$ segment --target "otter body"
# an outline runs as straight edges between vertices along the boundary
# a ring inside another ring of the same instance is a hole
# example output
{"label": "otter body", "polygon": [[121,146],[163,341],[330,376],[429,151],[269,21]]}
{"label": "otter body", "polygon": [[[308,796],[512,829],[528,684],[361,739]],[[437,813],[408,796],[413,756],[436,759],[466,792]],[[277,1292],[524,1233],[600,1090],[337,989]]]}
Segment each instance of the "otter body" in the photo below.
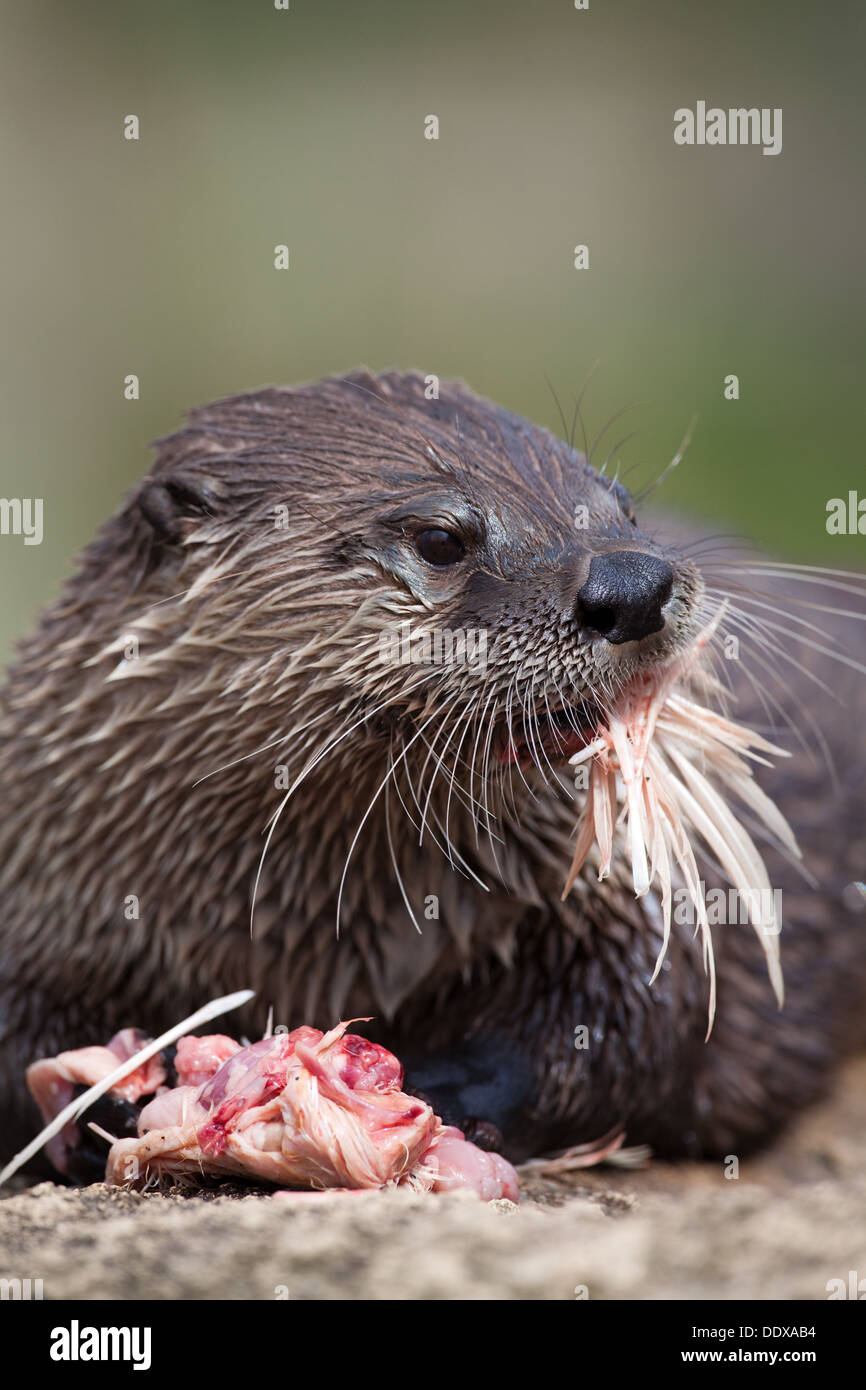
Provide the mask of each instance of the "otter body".
{"label": "otter body", "polygon": [[[164,1030],[214,996],[251,985],[258,998],[230,1027],[258,1034],[272,1005],[276,1024],[330,1027],[340,1018],[373,1018],[366,1030],[405,1061],[408,1083],[445,1117],[517,1159],[600,1136],[615,1127],[664,1154],[744,1153],[825,1088],[834,1060],[853,1037],[864,994],[864,925],[845,891],[866,863],[861,681],[832,678],[844,705],[841,720],[819,688],[798,679],[794,703],[813,706],[836,756],[837,780],[790,739],[791,763],[760,778],[798,834],[808,874],[768,850],[770,877],[783,892],[785,1008],[777,1010],[759,941],[747,923],[715,930],[719,1011],[708,1042],[705,964],[690,927],[675,928],[663,971],[650,986],[662,934],[653,896],[638,900],[621,863],[603,884],[589,868],[561,902],[581,801],[567,760],[628,674],[659,668],[692,639],[710,610],[700,569],[684,553],[641,532],[627,493],[560,440],[451,383],[427,401],[422,376],[362,373],[293,390],[270,389],[194,411],[186,428],[160,443],[156,465],[89,547],[65,592],[23,646],[4,693],[0,843],[0,1076],[4,1146],[9,1152],[39,1128],[22,1079],[35,1057],[106,1039],[122,1026]],[[767,728],[769,718],[749,680],[738,681],[737,718]]]}

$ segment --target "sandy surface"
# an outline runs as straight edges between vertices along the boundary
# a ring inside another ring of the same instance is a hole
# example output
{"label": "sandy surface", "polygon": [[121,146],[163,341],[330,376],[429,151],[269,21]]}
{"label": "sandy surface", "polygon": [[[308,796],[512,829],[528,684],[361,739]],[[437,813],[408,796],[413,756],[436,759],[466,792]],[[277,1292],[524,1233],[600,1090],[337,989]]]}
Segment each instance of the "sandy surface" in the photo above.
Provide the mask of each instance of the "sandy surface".
{"label": "sandy surface", "polygon": [[0,1277],[42,1278],[45,1298],[396,1299],[716,1299],[826,1299],[826,1282],[866,1268],[866,1058],[843,1071],[832,1099],[806,1116],[772,1151],[741,1165],[737,1180],[726,1179],[721,1165],[649,1165],[636,1172],[607,1166],[556,1179],[529,1177],[520,1208],[504,1202],[486,1206],[467,1194],[419,1198],[400,1191],[281,1199],[259,1194],[227,1196],[138,1195],[98,1185],[76,1191],[44,1183],[10,1195],[0,1203]]}

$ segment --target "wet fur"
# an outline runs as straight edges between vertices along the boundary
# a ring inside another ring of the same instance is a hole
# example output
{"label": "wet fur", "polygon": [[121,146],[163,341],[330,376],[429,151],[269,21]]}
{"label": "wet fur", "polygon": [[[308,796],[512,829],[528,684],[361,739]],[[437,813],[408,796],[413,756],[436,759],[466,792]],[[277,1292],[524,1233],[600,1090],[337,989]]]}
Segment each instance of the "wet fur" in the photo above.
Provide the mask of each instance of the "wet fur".
{"label": "wet fur", "polygon": [[[35,1056],[105,1038],[122,1025],[160,1031],[213,996],[251,984],[259,998],[237,1027],[259,1031],[270,1003],[277,1022],[330,1027],[338,1017],[376,1016],[368,1031],[407,1061],[407,1077],[451,1122],[480,1121],[514,1158],[596,1138],[616,1125],[664,1154],[744,1153],[825,1089],[836,1057],[854,1038],[864,990],[864,919],[843,904],[842,892],[866,863],[862,678],[831,676],[844,714],[804,678],[794,684],[794,705],[812,707],[836,754],[839,782],[793,743],[793,764],[760,779],[794,826],[816,889],[770,850],[770,879],[784,891],[785,1010],[778,1012],[751,926],[717,929],[718,1014],[706,1045],[707,987],[698,943],[676,928],[662,976],[649,988],[662,931],[651,901],[636,902],[625,870],[600,885],[587,869],[565,902],[559,900],[573,845],[578,806],[568,776],[548,768],[489,780],[487,816],[464,803],[481,785],[445,776],[460,745],[455,715],[485,717],[507,699],[543,698],[549,673],[571,698],[613,691],[628,669],[589,647],[575,617],[575,598],[594,550],[619,544],[649,546],[674,562],[682,599],[667,630],[648,645],[659,662],[696,631],[704,584],[682,546],[664,547],[635,528],[628,498],[562,441],[451,383],[429,402],[420,376],[360,374],[295,390],[267,390],[193,411],[187,427],[160,443],[156,465],[89,547],[63,595],[23,645],[3,696],[0,850],[0,1074],[3,1146],[10,1150],[38,1127],[23,1091],[23,1069]],[[375,658],[382,627],[431,619],[441,626],[488,628],[495,654],[482,708],[465,672],[383,667]],[[453,519],[476,537],[472,575],[425,575],[408,553],[412,526],[433,516]],[[337,735],[353,726],[286,799],[262,862],[265,827],[286,798],[273,769],[285,763],[291,783]],[[429,717],[443,769],[420,737],[377,797],[388,766]],[[741,680],[737,720],[768,725],[751,685]],[[589,530],[574,530],[574,505],[589,507]],[[288,505],[289,531],[274,528],[273,507]],[[423,915],[430,894],[439,897],[439,920]],[[591,1032],[587,1051],[573,1045],[580,1024]],[[123,662],[130,635],[139,641],[139,659]],[[124,914],[129,894],[141,900],[138,920]]]}

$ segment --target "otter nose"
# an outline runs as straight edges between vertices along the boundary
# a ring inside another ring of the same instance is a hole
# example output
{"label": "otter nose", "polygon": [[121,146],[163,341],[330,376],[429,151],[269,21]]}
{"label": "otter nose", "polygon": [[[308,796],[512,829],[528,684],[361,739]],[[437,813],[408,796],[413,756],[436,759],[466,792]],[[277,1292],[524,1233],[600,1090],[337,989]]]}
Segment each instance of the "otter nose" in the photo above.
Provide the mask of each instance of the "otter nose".
{"label": "otter nose", "polygon": [[665,624],[661,609],[672,593],[673,571],[667,563],[647,553],[623,550],[595,556],[591,562],[588,578],[577,596],[577,615],[582,626],[605,637],[610,643],[617,644],[638,640],[662,629]]}

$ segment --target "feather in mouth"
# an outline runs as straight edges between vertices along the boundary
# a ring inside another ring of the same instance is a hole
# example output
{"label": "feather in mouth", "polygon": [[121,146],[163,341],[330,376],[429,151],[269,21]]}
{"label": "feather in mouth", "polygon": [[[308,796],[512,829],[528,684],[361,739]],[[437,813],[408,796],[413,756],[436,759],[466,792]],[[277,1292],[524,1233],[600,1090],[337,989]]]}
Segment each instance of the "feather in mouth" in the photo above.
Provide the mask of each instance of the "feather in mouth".
{"label": "feather in mouth", "polygon": [[730,808],[728,797],[738,799],[788,852],[797,857],[800,852],[786,819],[754,780],[751,763],[769,763],[766,755],[790,756],[753,731],[700,704],[687,693],[688,683],[698,677],[711,687],[715,680],[703,666],[707,647],[726,609],[724,603],[684,654],[665,669],[632,680],[594,736],[569,757],[572,767],[589,762],[587,792],[563,897],[568,894],[594,846],[597,850],[599,880],[608,876],[618,831],[625,837],[636,896],[643,897],[654,883],[659,887],[664,927],[663,940],[652,978],[657,978],[669,944],[672,909],[672,876],[677,865],[695,911],[709,983],[708,1037],[716,1014],[716,987],[712,937],[692,840],[694,836],[711,851],[742,898],[765,953],[770,980],[780,1007],[784,999],[779,947],[779,923],[775,917],[771,885],[761,852]]}

